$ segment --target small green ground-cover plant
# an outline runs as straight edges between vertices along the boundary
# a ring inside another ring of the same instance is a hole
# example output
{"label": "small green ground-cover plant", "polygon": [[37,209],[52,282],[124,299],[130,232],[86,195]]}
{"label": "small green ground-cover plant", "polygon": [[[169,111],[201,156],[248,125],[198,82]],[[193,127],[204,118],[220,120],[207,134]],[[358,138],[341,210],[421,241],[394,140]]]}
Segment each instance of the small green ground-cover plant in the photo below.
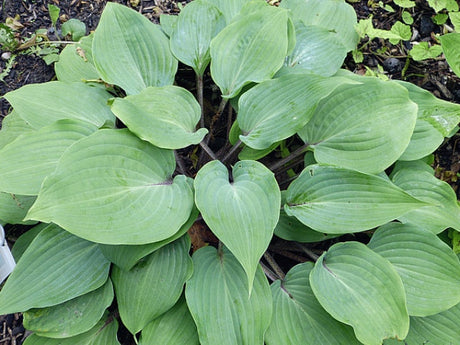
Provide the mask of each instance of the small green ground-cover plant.
{"label": "small green ground-cover plant", "polygon": [[[448,344],[460,338],[457,321],[460,316],[460,261],[443,234],[460,230],[460,208],[452,187],[434,177],[428,158],[455,129],[460,119],[460,106],[440,100],[412,84],[358,76],[340,69],[347,53],[357,47],[356,16],[350,5],[338,0],[284,0],[278,8],[261,1],[195,1],[187,5],[177,17],[164,16],[159,27],[128,7],[108,2],[95,33],[64,49],[55,67],[58,81],[25,86],[4,96],[15,109],[5,118],[0,134],[0,223],[39,223],[16,241],[13,251],[18,264],[0,292],[0,313],[24,312],[24,326],[34,333],[23,344],[119,344],[116,333],[120,320],[140,344],[361,344],[426,343]],[[272,269],[259,264],[274,235],[289,241],[310,243],[361,231],[370,236],[369,243],[336,240],[316,261],[295,265],[285,276],[274,263]],[[227,106],[237,113],[235,120],[228,114],[228,138],[219,151],[209,147],[215,134],[211,119],[204,116],[203,81],[208,68],[213,81],[220,90],[222,100],[217,115]],[[220,241],[218,247],[206,246],[190,254],[191,241],[187,232],[199,216]],[[174,84],[179,61],[195,70],[197,80],[196,95]],[[195,146],[205,158],[197,161],[196,176],[190,176],[177,150]],[[300,156],[306,164],[301,171],[290,170]],[[291,153],[276,161],[277,146]],[[458,62],[458,49],[450,57]]]}

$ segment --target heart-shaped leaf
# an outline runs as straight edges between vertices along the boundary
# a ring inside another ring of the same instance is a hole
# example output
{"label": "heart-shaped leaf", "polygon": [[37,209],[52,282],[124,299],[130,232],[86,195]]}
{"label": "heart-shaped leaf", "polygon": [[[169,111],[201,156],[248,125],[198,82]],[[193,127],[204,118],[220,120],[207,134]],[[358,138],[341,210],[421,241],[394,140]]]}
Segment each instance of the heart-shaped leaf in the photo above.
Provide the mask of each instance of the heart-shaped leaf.
{"label": "heart-shaped leaf", "polygon": [[[62,157],[54,173],[45,179],[36,202],[29,211],[27,218],[59,224],[68,231],[91,241],[108,244],[142,244],[161,241],[175,234],[188,219],[193,206],[193,194],[191,185],[185,176],[179,175],[172,180],[171,176],[175,169],[175,161],[173,151],[161,149],[139,139],[127,130],[104,129],[97,132],[71,146]],[[89,150],[93,155],[88,155]]]}
{"label": "heart-shaped leaf", "polygon": [[244,271],[234,256],[224,248],[218,252],[212,247],[203,247],[193,254],[194,273],[191,279],[187,282],[185,293],[188,306],[196,324],[201,345],[212,345],[216,344],[227,345],[239,344],[244,345],[263,345],[265,332],[268,327],[272,313],[272,299],[268,282],[260,268],[256,270],[252,292],[250,293],[246,283],[247,279]]}
{"label": "heart-shaped leaf", "polygon": [[190,240],[188,236],[183,236],[182,238],[156,251],[142,260],[130,270],[126,272],[114,265],[111,275],[114,285],[121,319],[131,333],[135,334],[145,327],[148,323],[168,310],[177,302],[183,290],[185,281],[192,275],[192,261],[189,255],[190,245]]}
{"label": "heart-shaped leaf", "polygon": [[404,287],[400,277],[391,264],[385,259],[361,243],[351,241],[334,245],[319,258],[310,274],[310,281],[311,287],[316,297],[325,310],[337,320],[352,326],[359,341],[365,344],[374,345],[380,345],[385,338],[394,338],[405,339],[409,329],[409,316],[407,311]]}
{"label": "heart-shaped leaf", "polygon": [[115,99],[112,105],[112,110],[119,119],[134,133],[140,138],[149,142],[158,147],[169,149],[177,149],[186,147],[192,144],[198,144],[208,132],[207,129],[201,128],[197,131],[195,131],[196,126],[200,119],[201,114],[201,110],[200,106],[192,94],[185,89],[175,86],[167,86],[163,87],[149,87],[145,89],[139,94]]}
{"label": "heart-shaped leaf", "polygon": [[213,232],[227,247],[242,265],[247,274],[249,290],[250,291],[259,260],[267,248],[272,237],[274,229],[279,218],[280,200],[280,193],[278,185],[272,172],[259,162],[253,161],[241,161],[235,164],[232,173],[233,182],[229,182],[229,174],[227,168],[218,161],[212,161],[202,167],[195,178],[196,204],[207,224]]}
{"label": "heart-shaped leaf", "polygon": [[94,35],[92,50],[95,67],[102,79],[108,83],[117,85],[124,89],[128,95],[138,93],[148,86],[159,86],[172,85],[177,68],[177,61],[170,52],[168,39],[158,26],[149,21],[145,16],[125,6],[112,2],[108,2],[103,12],[99,23]]}

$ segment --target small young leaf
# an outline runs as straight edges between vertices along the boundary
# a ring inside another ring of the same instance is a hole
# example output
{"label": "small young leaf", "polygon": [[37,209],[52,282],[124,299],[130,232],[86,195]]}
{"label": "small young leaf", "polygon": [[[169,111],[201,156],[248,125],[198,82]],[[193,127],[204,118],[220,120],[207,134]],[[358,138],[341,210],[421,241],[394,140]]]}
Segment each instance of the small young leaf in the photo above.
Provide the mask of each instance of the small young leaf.
{"label": "small young leaf", "polygon": [[415,1],[409,0],[394,0],[394,3],[399,6],[403,8],[410,8],[415,7],[416,4]]}
{"label": "small young leaf", "polygon": [[403,11],[402,14],[402,18],[405,24],[410,25],[412,25],[414,21],[414,20],[411,14],[407,11]]}
{"label": "small young leaf", "polygon": [[86,24],[81,21],[77,19],[73,18],[72,18],[67,21],[63,23],[61,27],[62,35],[66,36],[67,35],[71,35],[73,41],[79,41],[82,37],[86,35]]}
{"label": "small young leaf", "polygon": [[48,4],[48,8],[49,14],[52,24],[53,27],[56,25],[58,18],[59,20],[60,8],[55,5],[51,4]]}
{"label": "small young leaf", "polygon": [[410,55],[414,61],[419,61],[427,59],[433,59],[437,57],[441,54],[442,54],[442,46],[438,45],[429,46],[428,42],[421,42],[418,44],[414,45],[412,49],[410,51]]}

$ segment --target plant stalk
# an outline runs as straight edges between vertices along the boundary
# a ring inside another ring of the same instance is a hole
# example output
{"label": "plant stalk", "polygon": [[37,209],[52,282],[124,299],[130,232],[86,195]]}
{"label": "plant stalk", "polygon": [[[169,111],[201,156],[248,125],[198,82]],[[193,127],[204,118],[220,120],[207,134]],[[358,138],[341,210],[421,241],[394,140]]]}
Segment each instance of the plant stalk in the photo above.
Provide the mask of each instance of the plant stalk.
{"label": "plant stalk", "polygon": [[200,105],[201,110],[200,127],[203,128],[205,127],[204,113],[204,109],[203,90],[203,76],[198,74],[196,74],[197,94],[197,98],[198,102]]}
{"label": "plant stalk", "polygon": [[274,164],[268,167],[270,170],[274,171],[281,167],[282,166],[288,163],[292,160],[301,155],[306,151],[309,146],[309,144],[308,143],[303,145],[297,149],[288,156],[280,160]]}
{"label": "plant stalk", "polygon": [[239,139],[226,155],[222,158],[221,162],[224,163],[237,151],[242,143]]}
{"label": "plant stalk", "polygon": [[270,254],[266,251],[263,256],[266,261],[267,261],[278,277],[280,277],[283,281],[285,277],[285,275],[284,273],[279,266]]}
{"label": "plant stalk", "polygon": [[179,170],[181,174],[186,175],[186,169],[184,163],[182,159],[179,155],[177,151],[178,150],[174,150],[174,153],[178,169]]}
{"label": "plant stalk", "polygon": [[261,262],[260,263],[260,264],[266,276],[273,282],[279,279],[279,277],[277,277],[275,273],[270,270],[266,265]]}
{"label": "plant stalk", "polygon": [[218,160],[218,158],[215,154],[209,147],[205,141],[206,140],[202,140],[199,145],[200,145],[207,154],[214,160]]}

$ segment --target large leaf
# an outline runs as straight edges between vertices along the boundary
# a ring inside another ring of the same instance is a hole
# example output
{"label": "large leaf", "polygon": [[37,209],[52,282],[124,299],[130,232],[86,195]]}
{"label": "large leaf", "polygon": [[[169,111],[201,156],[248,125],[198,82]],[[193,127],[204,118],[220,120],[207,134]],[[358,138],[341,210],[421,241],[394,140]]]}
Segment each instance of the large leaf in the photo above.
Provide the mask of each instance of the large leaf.
{"label": "large leaf", "polygon": [[410,100],[406,89],[392,82],[385,82],[375,78],[360,78],[361,84],[340,86],[328,97],[321,101],[311,119],[299,134],[304,141],[310,144],[314,151],[316,160],[320,163],[331,164],[369,173],[379,173],[395,162],[402,154],[408,145],[414,129],[417,116],[417,105]]}
{"label": "large leaf", "polygon": [[55,225],[50,225],[37,236],[18,262],[13,272],[0,292],[0,314],[6,314],[21,311],[26,311],[32,308],[41,308],[59,304],[92,291],[103,285],[107,280],[110,264],[101,253],[97,245],[70,234]]}
{"label": "large leaf", "polygon": [[119,119],[134,133],[140,138],[149,142],[158,147],[169,149],[176,149],[183,148],[192,144],[198,144],[208,132],[207,129],[201,128],[195,132],[196,126],[200,119],[201,113],[200,106],[192,94],[185,89],[175,86],[167,86],[163,87],[149,87],[143,90],[140,94],[129,96],[125,98],[116,98],[113,103],[112,110]]}
{"label": "large leaf", "polygon": [[272,299],[268,282],[259,266],[256,271],[253,288],[251,294],[247,286],[247,279],[244,270],[232,254],[224,248],[218,252],[214,247],[204,247],[193,254],[194,273],[191,279],[187,282],[185,292],[188,306],[196,324],[201,345],[232,345],[236,344],[243,345],[263,345],[265,332],[268,327],[272,313]]}
{"label": "large leaf", "polygon": [[250,1],[251,0],[214,0],[213,3],[220,11],[224,16],[228,25],[231,22],[233,18],[239,14],[244,5]]}
{"label": "large leaf", "polygon": [[225,25],[225,18],[215,5],[204,0],[196,0],[187,5],[181,12],[171,34],[171,40],[170,44],[172,53],[183,63],[193,68],[197,75],[202,76],[211,59],[209,50],[211,41]]}
{"label": "large leaf", "polygon": [[460,33],[451,33],[440,36],[441,45],[445,56],[448,63],[451,68],[457,76],[460,76],[460,48],[459,50],[460,42]]}
{"label": "large leaf", "polygon": [[93,57],[95,66],[100,76],[105,82],[117,85],[124,89],[128,95],[138,93],[148,86],[161,86],[173,84],[175,74],[177,70],[177,61],[170,52],[168,39],[158,26],[152,23],[145,17],[139,13],[125,6],[116,3],[108,2],[103,12],[93,40]]}
{"label": "large leaf", "polygon": [[24,219],[29,209],[35,201],[36,198],[33,196],[26,196],[18,195],[7,193],[0,192],[0,224],[11,223],[9,224],[35,223],[33,222],[23,222],[23,218]]}
{"label": "large leaf", "polygon": [[228,248],[242,265],[247,274],[250,291],[259,260],[267,248],[272,237],[274,229],[279,218],[280,200],[280,193],[278,185],[272,172],[259,162],[253,161],[241,161],[235,164],[232,173],[232,182],[229,181],[229,173],[226,167],[218,161],[212,161],[201,168],[195,179],[196,204],[207,224],[213,232]]}
{"label": "large leaf", "polygon": [[21,118],[17,112],[13,110],[10,114],[9,114],[2,120],[0,134],[0,149],[14,140],[19,136],[24,134],[27,132],[33,132],[34,130],[25,120]]}
{"label": "large leaf", "polygon": [[27,217],[45,222],[54,222],[76,235],[95,242],[110,244],[142,244],[160,241],[174,235],[188,219],[193,205],[193,194],[191,186],[185,176],[181,175],[170,178],[175,169],[175,161],[173,152],[155,147],[131,134],[127,129],[118,130],[106,129],[97,132],[71,146],[62,157],[54,173],[46,178],[36,202],[30,210]]}
{"label": "large leaf", "polygon": [[11,250],[11,251],[16,262],[18,262],[26,250],[41,231],[49,226],[49,224],[41,223],[28,230],[19,237],[15,242]]}
{"label": "large leaf", "polygon": [[121,319],[131,333],[135,334],[145,327],[148,323],[168,310],[177,302],[183,290],[185,281],[192,275],[192,261],[188,253],[190,249],[190,240],[188,236],[183,236],[182,238],[156,251],[142,260],[130,270],[126,272],[114,265],[111,276],[114,284]]}
{"label": "large leaf", "polygon": [[57,81],[47,82],[47,83],[27,85],[6,94],[5,97],[21,117],[34,129],[38,129],[61,119],[74,119],[89,122],[98,127],[108,124],[109,126],[113,126],[115,122],[115,117],[107,104],[107,102],[111,95],[103,89],[79,82],[68,83]]}
{"label": "large leaf", "polygon": [[412,225],[405,225],[397,223],[390,223],[378,229],[374,234],[368,246],[373,250],[391,262],[403,281],[406,293],[408,313],[412,316],[429,316],[447,310],[460,302],[460,265],[459,260],[450,247],[430,231],[422,229]]}
{"label": "large leaf", "polygon": [[252,4],[258,8],[245,15],[241,15],[234,21],[220,32],[212,41],[210,46],[211,62],[211,74],[213,79],[220,88],[224,98],[231,98],[237,95],[245,84],[252,82],[259,82],[271,78],[275,73],[283,65],[284,59],[288,51],[288,16],[286,10],[270,6],[262,6],[256,3]]}
{"label": "large leaf", "polygon": [[105,310],[112,302],[114,295],[111,281],[108,279],[106,283],[101,287],[93,291],[58,305],[46,308],[32,309],[24,313],[24,326],[30,331],[34,332],[36,335],[51,338],[68,338],[88,331],[96,325],[103,315]]}
{"label": "large leaf", "polygon": [[389,262],[359,242],[337,243],[319,258],[310,274],[310,281],[313,292],[325,310],[336,319],[353,327],[358,340],[365,344],[372,345],[380,345],[385,338],[395,338],[404,339],[409,329],[409,317],[406,307],[405,291],[400,277]]}
{"label": "large leaf", "polygon": [[310,119],[319,101],[328,96],[340,85],[346,83],[356,83],[348,79],[339,77],[335,78],[328,78],[307,74],[290,74],[279,78],[262,82],[243,94],[240,98],[238,104],[238,125],[243,133],[240,137],[241,141],[252,148],[260,150],[268,148],[274,143],[294,135],[298,131],[303,128]]}
{"label": "large leaf", "polygon": [[411,196],[385,178],[336,167],[328,166],[313,165],[306,168],[301,174],[289,187],[287,191],[286,203],[284,209],[288,215],[297,217],[301,222],[315,230],[330,234],[337,234],[367,230],[386,223],[401,216],[405,213],[427,205]]}
{"label": "large leaf", "polygon": [[54,339],[45,337],[41,337],[36,334],[33,334],[26,338],[24,345],[121,345],[117,339],[118,323],[114,317],[112,316],[105,315],[92,329],[82,334],[73,337],[61,339]]}
{"label": "large leaf", "polygon": [[40,130],[24,134],[0,150],[0,161],[4,163],[0,165],[0,191],[23,195],[37,195],[45,177],[54,171],[60,158],[66,149],[79,140],[89,135],[97,130],[97,127],[87,122],[71,120],[59,120],[53,124],[41,128]]}
{"label": "large leaf", "polygon": [[165,313],[155,319],[142,329],[139,345],[155,345],[159,344],[164,345],[199,345],[199,341],[196,326],[186,304],[185,298],[181,298],[172,308]]}
{"label": "large leaf", "polygon": [[[409,194],[418,199],[431,204],[431,206],[412,211],[405,214],[398,218],[404,223],[411,223],[437,234],[450,227],[460,231],[460,208],[457,202],[457,198],[456,194],[449,184],[436,178],[432,169],[424,163],[416,161],[405,165],[399,163],[392,176],[393,182]],[[424,167],[428,167],[431,171],[426,171]]]}
{"label": "large leaf", "polygon": [[432,153],[441,145],[444,140],[443,134],[431,124],[427,121],[418,118],[411,138],[408,146],[404,152],[398,160],[406,160],[408,161],[420,159]]}
{"label": "large leaf", "polygon": [[308,277],[313,267],[311,261],[307,263],[296,265],[289,271],[283,281],[275,281],[271,286],[273,298],[274,311],[272,320],[266,334],[266,344],[271,345],[306,344],[336,345],[339,344],[345,345],[352,344],[356,345],[360,344],[354,335],[352,328],[341,323],[336,320],[324,310],[317,300],[311,289]]}

